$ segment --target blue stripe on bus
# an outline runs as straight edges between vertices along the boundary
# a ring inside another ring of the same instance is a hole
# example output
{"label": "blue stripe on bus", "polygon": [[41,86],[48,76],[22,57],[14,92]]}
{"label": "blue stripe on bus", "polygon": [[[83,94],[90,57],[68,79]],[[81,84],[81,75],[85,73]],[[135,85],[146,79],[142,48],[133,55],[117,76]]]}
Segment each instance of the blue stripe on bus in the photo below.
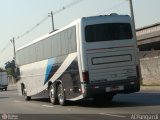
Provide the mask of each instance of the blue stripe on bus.
{"label": "blue stripe on bus", "polygon": [[52,74],[54,70],[55,60],[56,62],[55,58],[52,58],[48,60],[46,71],[44,85],[45,85],[53,75]]}

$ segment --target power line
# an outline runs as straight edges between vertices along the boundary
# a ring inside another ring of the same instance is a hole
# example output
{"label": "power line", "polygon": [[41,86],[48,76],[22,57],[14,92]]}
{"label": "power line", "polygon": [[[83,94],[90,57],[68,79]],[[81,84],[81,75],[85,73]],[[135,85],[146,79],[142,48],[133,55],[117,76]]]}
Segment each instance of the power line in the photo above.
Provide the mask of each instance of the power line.
{"label": "power line", "polygon": [[16,37],[15,36],[15,40],[17,40],[23,37],[31,32],[39,26],[49,18],[49,16],[47,16],[44,18],[38,23],[30,29],[25,32],[22,34]]}
{"label": "power line", "polygon": [[83,1],[84,0],[77,0],[67,5],[62,7],[62,8],[59,9],[54,12],[53,11],[53,15],[55,15],[63,11],[64,10],[65,10]]}
{"label": "power line", "polygon": [[[30,33],[44,22],[50,17],[52,16],[50,14],[48,15],[44,18],[38,23],[30,29],[25,32],[22,34],[16,37],[15,36],[15,40],[21,39],[23,37]],[[67,5],[62,7],[62,8],[59,9],[54,12],[53,11],[53,15],[55,15],[63,11],[64,10],[65,10],[83,1],[84,0],[77,0]]]}
{"label": "power line", "polygon": [[54,32],[54,22],[53,15],[55,15],[63,11],[64,10],[69,8],[83,1],[84,0],[77,0],[67,5],[62,7],[62,8],[59,9],[54,12],[51,11],[51,13],[49,13],[50,18],[51,16],[52,22],[52,29]]}
{"label": "power line", "polygon": [[[50,17],[52,16],[48,15],[45,17],[39,22],[34,26],[22,34],[16,37],[15,36],[15,40],[18,40],[22,38],[33,31],[35,29],[43,23]],[[53,15],[55,15],[63,11],[64,10],[65,10],[83,1],[84,0],[77,0],[67,5],[62,7],[62,8],[59,9],[54,12],[53,11]],[[1,55],[9,46],[10,46],[11,42],[10,40],[0,52]]]}
{"label": "power line", "polygon": [[[43,18],[43,19],[30,29],[25,32],[22,34],[16,37],[15,36],[15,40],[21,39],[23,37],[30,33],[44,22],[50,17],[51,17],[51,15],[47,15],[47,16]],[[73,6],[83,1],[84,0],[77,0],[73,2],[65,6],[64,6],[61,8],[53,12],[53,15],[55,15]],[[122,2],[104,11],[97,14],[102,14],[103,13],[111,10],[117,8],[127,2],[129,0],[126,0]],[[0,52],[1,55],[11,44],[10,40]]]}
{"label": "power line", "polygon": [[11,44],[10,40],[5,46],[4,48],[3,46],[3,48],[0,52],[1,55]]}
{"label": "power line", "polygon": [[104,13],[105,11],[105,13],[109,11],[119,7],[125,3],[129,1],[127,0],[122,1],[124,2],[120,2],[120,3],[115,5],[108,9],[103,11],[103,12],[98,13],[98,15]]}

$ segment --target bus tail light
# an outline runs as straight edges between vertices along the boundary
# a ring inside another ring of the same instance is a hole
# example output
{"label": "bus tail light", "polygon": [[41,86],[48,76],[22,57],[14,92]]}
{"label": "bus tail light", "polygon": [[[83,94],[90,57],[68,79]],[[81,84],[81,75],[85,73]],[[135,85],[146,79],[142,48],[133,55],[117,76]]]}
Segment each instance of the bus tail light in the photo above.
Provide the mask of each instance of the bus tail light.
{"label": "bus tail light", "polygon": [[138,65],[136,67],[137,76],[137,80],[140,81],[140,76],[141,78],[140,73],[140,69]]}
{"label": "bus tail light", "polygon": [[87,83],[88,85],[89,81],[89,75],[88,71],[86,71],[82,72],[82,74],[84,83]]}

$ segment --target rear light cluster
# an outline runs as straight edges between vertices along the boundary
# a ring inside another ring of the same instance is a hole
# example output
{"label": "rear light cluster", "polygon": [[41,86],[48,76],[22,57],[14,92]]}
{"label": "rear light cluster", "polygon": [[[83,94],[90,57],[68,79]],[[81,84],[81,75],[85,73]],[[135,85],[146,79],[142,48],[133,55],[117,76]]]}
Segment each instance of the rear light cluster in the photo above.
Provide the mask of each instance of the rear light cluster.
{"label": "rear light cluster", "polygon": [[82,74],[84,83],[87,83],[88,85],[89,81],[89,75],[88,71],[86,71],[82,72]]}
{"label": "rear light cluster", "polygon": [[140,73],[140,69],[138,65],[136,67],[137,76],[137,80],[140,81],[140,76],[141,78]]}

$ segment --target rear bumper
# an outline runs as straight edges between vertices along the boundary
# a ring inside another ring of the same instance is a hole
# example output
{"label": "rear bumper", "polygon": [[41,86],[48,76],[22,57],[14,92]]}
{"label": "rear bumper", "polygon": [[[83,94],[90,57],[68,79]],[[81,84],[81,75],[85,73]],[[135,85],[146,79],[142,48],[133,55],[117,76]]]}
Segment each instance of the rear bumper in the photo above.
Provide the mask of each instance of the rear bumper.
{"label": "rear bumper", "polygon": [[[122,82],[123,81],[119,82],[105,83],[98,84],[94,85],[96,84],[86,84],[85,87],[85,91],[84,95],[86,98],[93,97],[98,95],[111,94],[115,94],[122,93],[127,94],[136,92],[140,91],[140,83],[134,82],[134,83],[133,85],[133,81],[125,82],[127,81]],[[122,90],[117,90],[106,92],[106,88],[110,87],[114,87],[112,86],[122,86],[125,88]]]}
{"label": "rear bumper", "polygon": [[1,85],[0,83],[0,89],[7,88],[8,85]]}

